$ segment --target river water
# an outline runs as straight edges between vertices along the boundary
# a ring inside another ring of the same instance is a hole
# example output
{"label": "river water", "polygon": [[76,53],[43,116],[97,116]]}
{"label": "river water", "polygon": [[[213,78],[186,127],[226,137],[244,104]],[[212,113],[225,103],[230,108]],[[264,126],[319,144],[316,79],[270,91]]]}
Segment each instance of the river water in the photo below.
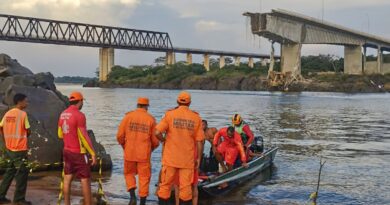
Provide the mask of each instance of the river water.
{"label": "river water", "polygon": [[[191,108],[200,113],[201,117],[209,121],[209,126],[220,128],[229,124],[231,115],[239,112],[251,126],[256,135],[261,134],[265,137],[266,145],[277,145],[279,149],[273,167],[265,171],[245,185],[240,187],[227,196],[212,199],[202,200],[201,204],[306,204],[310,195],[316,188],[320,156],[326,161],[322,174],[318,204],[390,204],[390,94],[351,94],[329,93],[287,93],[227,91],[195,91],[191,91],[193,100]],[[82,88],[78,85],[58,85],[58,89],[66,95],[75,89],[83,92],[87,100],[83,109],[87,117],[88,128],[94,130],[98,141],[102,143],[112,157],[114,166],[112,171],[104,180],[104,187],[110,201],[125,204],[128,198],[122,173],[123,165],[122,149],[117,143],[115,138],[118,125],[124,114],[135,107],[137,97],[146,96],[150,98],[150,112],[159,121],[166,110],[175,106],[176,97],[179,91],[175,90],[116,89]],[[151,193],[155,190],[154,186],[160,167],[161,146],[153,154]],[[149,198],[151,205],[158,199],[152,194]]]}

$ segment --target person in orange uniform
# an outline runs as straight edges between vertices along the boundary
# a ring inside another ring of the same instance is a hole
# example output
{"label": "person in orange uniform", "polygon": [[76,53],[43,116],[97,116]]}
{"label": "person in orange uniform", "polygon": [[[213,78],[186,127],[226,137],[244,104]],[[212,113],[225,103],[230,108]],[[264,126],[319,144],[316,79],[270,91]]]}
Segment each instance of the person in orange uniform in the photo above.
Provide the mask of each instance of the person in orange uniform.
{"label": "person in orange uniform", "polygon": [[147,196],[149,195],[149,187],[151,175],[151,164],[150,160],[152,151],[159,146],[159,142],[155,135],[155,130],[156,122],[154,117],[148,113],[149,102],[149,98],[139,98],[137,102],[137,109],[126,114],[119,126],[117,136],[117,140],[124,150],[124,173],[128,192],[130,193],[130,200],[129,205],[136,205],[137,201],[135,192],[136,186],[136,182],[135,175],[138,175],[138,179],[140,203],[141,205],[145,205]]}
{"label": "person in orange uniform", "polygon": [[[179,176],[179,196],[181,204],[192,204],[192,184],[194,176],[194,172],[199,166],[202,154],[203,148],[204,133],[201,126],[202,121],[200,117],[196,112],[192,111],[189,107],[191,103],[191,96],[188,92],[182,91],[178,96],[177,100],[178,106],[174,109],[167,111],[161,121],[156,128],[156,135],[160,140],[164,142],[164,150],[162,156],[162,164],[161,179],[158,190],[159,204],[162,205],[168,204],[168,200],[171,194],[171,190],[176,174]],[[198,152],[197,159],[193,156],[196,148]],[[162,133],[166,133],[166,137],[162,138]]]}
{"label": "person in orange uniform", "polygon": [[[241,137],[235,130],[234,127],[229,127],[221,128],[215,135],[214,139],[213,144],[214,147],[218,147],[215,149],[217,150],[216,157],[219,162],[223,168],[224,172],[232,170],[235,162],[237,158],[238,154],[240,154],[243,167],[247,167],[248,166],[246,162],[246,157],[243,146],[242,142]],[[219,144],[221,136],[223,138],[223,142]],[[225,160],[226,164],[225,166],[224,162]]]}
{"label": "person in orange uniform", "polygon": [[[198,205],[198,194],[199,196],[198,190],[199,174],[199,170],[196,166],[196,162],[194,165],[195,168],[194,175],[192,183],[192,205]],[[180,205],[179,186],[180,185],[178,173],[177,173],[175,177],[174,185],[175,199],[175,203],[176,205]],[[196,148],[195,151],[195,159],[197,159],[198,152]]]}
{"label": "person in orange uniform", "polygon": [[239,114],[235,114],[232,119],[232,123],[237,133],[240,134],[246,152],[248,151],[251,145],[254,140],[254,135],[249,126],[242,118]]}
{"label": "person in orange uniform", "polygon": [[[79,92],[72,92],[69,98],[70,106],[61,113],[58,125],[58,135],[60,139],[63,139],[64,143],[63,155],[64,167],[64,199],[65,205],[70,205],[70,200],[71,184],[74,177],[75,176],[81,180],[82,190],[84,201],[84,205],[92,205],[91,186],[91,175],[90,166],[96,165],[96,156],[90,137],[88,136],[86,124],[86,116],[80,111],[83,106],[84,96]],[[90,165],[88,158],[87,153],[91,156],[92,162]]]}
{"label": "person in orange uniform", "polygon": [[32,203],[25,200],[25,198],[27,187],[28,174],[29,172],[27,167],[28,139],[31,132],[27,114],[24,110],[28,105],[27,96],[19,93],[14,96],[14,103],[16,106],[7,112],[2,119],[0,123],[0,130],[1,140],[5,147],[5,153],[6,159],[9,159],[9,164],[7,164],[7,168],[0,186],[0,204],[9,204],[11,201],[5,197],[14,177],[16,181],[16,185],[13,202],[17,205],[29,205]]}

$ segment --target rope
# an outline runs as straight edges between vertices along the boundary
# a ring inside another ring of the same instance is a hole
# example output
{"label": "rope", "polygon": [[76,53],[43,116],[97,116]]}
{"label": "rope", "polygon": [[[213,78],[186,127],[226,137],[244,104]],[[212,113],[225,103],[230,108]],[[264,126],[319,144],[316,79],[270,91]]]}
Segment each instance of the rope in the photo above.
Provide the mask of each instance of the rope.
{"label": "rope", "polygon": [[[28,162],[27,160],[23,160],[23,161],[29,169],[30,173],[31,173],[36,169],[40,167],[57,166],[61,166],[59,165],[63,164],[60,186],[59,185],[60,192],[58,196],[57,205],[60,205],[62,201],[63,197],[64,181],[64,177],[65,175],[64,170],[65,164],[61,162],[49,163],[40,164],[36,162]],[[104,205],[108,205],[109,204],[103,188],[102,178],[102,166],[103,162],[102,158],[98,158],[99,162],[99,176],[97,180],[98,186],[97,196],[98,204]],[[0,166],[8,165],[11,161],[11,160],[0,157]]]}
{"label": "rope", "polygon": [[64,171],[65,163],[62,170],[62,172],[61,176],[62,174],[60,186],[60,191],[57,202],[57,205],[60,205],[63,198],[64,181],[64,174],[65,176]]}
{"label": "rope", "polygon": [[98,201],[103,202],[98,204],[100,204],[104,203],[102,204],[108,205],[108,201],[105,194],[103,189],[102,178],[102,160],[100,157],[99,164],[99,177],[97,183],[98,181]]}

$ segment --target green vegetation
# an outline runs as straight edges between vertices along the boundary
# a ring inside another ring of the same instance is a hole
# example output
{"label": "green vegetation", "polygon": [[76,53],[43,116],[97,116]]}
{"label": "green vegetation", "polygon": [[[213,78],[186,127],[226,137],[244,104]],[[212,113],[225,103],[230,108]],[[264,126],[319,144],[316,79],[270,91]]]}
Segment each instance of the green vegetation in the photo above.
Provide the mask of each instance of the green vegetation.
{"label": "green vegetation", "polygon": [[167,66],[134,66],[130,68],[127,68],[119,66],[114,66],[108,78],[108,82],[121,85],[129,83],[141,82],[144,83],[154,83],[159,84],[171,82],[179,82],[189,77],[200,76],[210,77],[216,79],[220,79],[225,77],[246,76],[255,76],[266,75],[268,71],[266,67],[259,69],[259,65],[256,65],[257,68],[255,69],[249,67],[243,63],[237,66],[231,64],[227,65],[222,69],[219,68],[219,64],[211,61],[210,66],[210,72],[206,72],[206,70],[203,65],[199,64],[186,65],[184,62],[179,62],[174,65],[166,67]]}
{"label": "green vegetation", "polygon": [[343,72],[344,68],[344,60],[345,59],[330,55],[321,55],[317,56],[302,56],[301,60],[302,66],[302,73],[303,75],[307,75],[308,73],[319,72]]}
{"label": "green vegetation", "polygon": [[55,79],[55,83],[67,83],[82,84],[94,79],[96,78],[81,77],[79,76],[64,76],[62,77],[56,77]]}

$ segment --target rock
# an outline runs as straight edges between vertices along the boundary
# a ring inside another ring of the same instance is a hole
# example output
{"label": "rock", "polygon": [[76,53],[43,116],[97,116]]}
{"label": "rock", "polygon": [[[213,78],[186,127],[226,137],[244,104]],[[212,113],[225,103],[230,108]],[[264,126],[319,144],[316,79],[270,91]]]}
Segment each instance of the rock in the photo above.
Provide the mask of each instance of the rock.
{"label": "rock", "polygon": [[11,59],[11,57],[5,54],[0,54],[0,76],[2,77],[6,77],[16,75],[31,75],[33,74],[30,70],[23,66],[18,63],[17,60],[13,59]]}
{"label": "rock", "polygon": [[181,83],[181,89],[192,89],[211,90],[215,90],[217,87],[217,81],[215,78],[207,76],[192,76],[184,79]]}
{"label": "rock", "polygon": [[99,83],[98,79],[93,79],[91,80],[90,80],[83,84],[83,87],[99,87]]}
{"label": "rock", "polygon": [[389,92],[390,92],[390,82],[384,84],[384,89]]}
{"label": "rock", "polygon": [[39,73],[34,75],[35,81],[35,86],[50,90],[55,91],[56,89],[56,87],[54,83],[54,77],[51,73],[47,72],[48,73]]}
{"label": "rock", "polygon": [[[88,130],[88,134],[91,139],[94,148],[97,155],[98,156],[102,159],[102,169],[105,170],[110,170],[112,167],[112,161],[110,155],[108,154],[107,153],[105,149],[101,144],[96,141],[96,138],[92,130]],[[99,167],[97,166],[93,167],[96,169]]]}
{"label": "rock", "polygon": [[35,85],[35,80],[34,75],[13,75],[15,76],[10,76],[5,78],[0,84],[0,94],[4,94],[11,84],[12,85],[31,86],[33,86]]}
{"label": "rock", "polygon": [[221,78],[218,82],[217,89],[220,90],[240,90],[241,86],[241,82],[246,78],[242,76],[235,76],[233,77],[225,77]]}

